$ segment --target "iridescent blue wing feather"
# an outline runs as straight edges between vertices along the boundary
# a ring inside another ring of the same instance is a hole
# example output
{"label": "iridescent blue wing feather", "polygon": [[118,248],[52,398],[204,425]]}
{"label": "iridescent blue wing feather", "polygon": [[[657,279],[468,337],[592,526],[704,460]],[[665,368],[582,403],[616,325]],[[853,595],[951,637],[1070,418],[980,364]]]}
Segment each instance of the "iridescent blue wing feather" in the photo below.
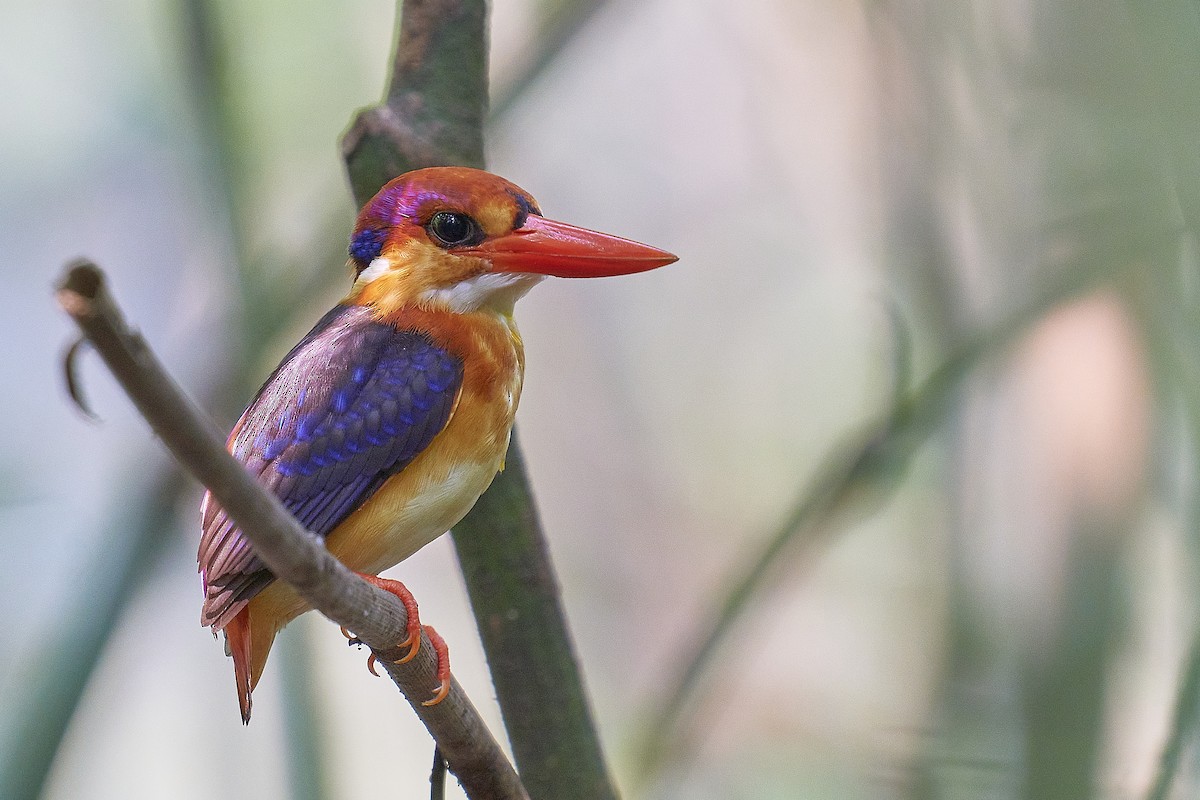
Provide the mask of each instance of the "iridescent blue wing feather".
{"label": "iridescent blue wing feather", "polygon": [[[462,384],[462,362],[421,334],[374,321],[367,307],[337,306],[285,358],[240,419],[230,442],[231,453],[273,491],[306,528],[324,537],[374,493],[390,477],[410,463],[444,427],[453,410]],[[206,498],[203,515],[203,533],[198,558],[206,589],[202,624],[223,627],[250,599],[274,579],[232,521],[211,497]]]}

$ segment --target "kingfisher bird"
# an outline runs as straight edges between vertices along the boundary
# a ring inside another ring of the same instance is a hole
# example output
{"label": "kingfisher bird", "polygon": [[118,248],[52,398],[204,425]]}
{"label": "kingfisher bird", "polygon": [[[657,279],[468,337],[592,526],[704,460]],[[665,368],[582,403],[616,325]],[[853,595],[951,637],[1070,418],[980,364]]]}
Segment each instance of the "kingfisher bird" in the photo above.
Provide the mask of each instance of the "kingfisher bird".
{"label": "kingfisher bird", "polygon": [[[421,630],[415,602],[400,583],[374,578],[459,523],[502,468],[523,383],[524,349],[512,316],[515,302],[546,276],[595,277],[636,273],[672,263],[677,257],[658,248],[546,219],[529,193],[503,178],[471,168],[435,167],[408,172],[385,185],[361,210],[350,238],[348,263],[356,276],[350,292],[282,359],[231,431],[226,448],[347,566],[403,599],[409,613],[408,659],[416,652]],[[273,577],[234,522],[208,492],[202,502],[202,532],[198,560],[204,591],[201,624],[223,632],[232,659],[242,721],[249,723],[252,697],[278,630],[309,608],[293,589]],[[449,688],[448,653],[437,634],[425,625],[438,651],[440,684],[431,702],[440,701]]]}

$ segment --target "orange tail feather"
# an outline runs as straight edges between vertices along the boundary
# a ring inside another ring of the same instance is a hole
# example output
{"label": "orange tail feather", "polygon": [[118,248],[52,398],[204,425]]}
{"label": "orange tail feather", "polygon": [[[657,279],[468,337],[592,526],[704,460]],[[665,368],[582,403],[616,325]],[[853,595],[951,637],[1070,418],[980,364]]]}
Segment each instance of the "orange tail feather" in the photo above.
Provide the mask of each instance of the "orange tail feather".
{"label": "orange tail feather", "polygon": [[[224,627],[227,653],[232,656],[240,710],[243,722],[249,723],[252,703],[252,692],[262,675],[272,645],[277,634],[284,624],[304,609],[288,605],[283,615],[279,614],[278,603],[269,602],[276,595],[269,589],[248,604]],[[285,605],[293,598],[295,594],[284,594]]]}
{"label": "orange tail feather", "polygon": [[242,722],[247,725],[251,716],[253,682],[251,671],[251,629],[249,607],[245,607],[223,628],[228,648],[233,660],[235,679]]}

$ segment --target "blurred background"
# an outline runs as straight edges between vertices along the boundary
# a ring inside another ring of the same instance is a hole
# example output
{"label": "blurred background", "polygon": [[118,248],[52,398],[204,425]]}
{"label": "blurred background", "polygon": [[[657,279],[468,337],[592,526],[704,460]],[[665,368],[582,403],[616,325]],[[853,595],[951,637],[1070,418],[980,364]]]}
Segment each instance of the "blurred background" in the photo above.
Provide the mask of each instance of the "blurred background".
{"label": "blurred background", "polygon": [[[551,217],[645,241],[680,254],[678,265],[641,276],[594,282],[546,281],[518,307],[529,363],[518,425],[610,763],[627,798],[1182,798],[1200,796],[1200,647],[1196,646],[1200,299],[1200,6],[1191,0],[748,2],[495,0],[489,167],[528,189]],[[390,66],[392,0],[305,4],[219,0],[10,0],[1,13],[0,324],[0,763],[8,788],[34,785],[53,752],[43,798],[424,797],[432,746],[417,720],[328,622],[311,614],[288,628],[257,692],[253,725],[240,726],[229,662],[199,621],[198,486],[181,478],[94,357],[83,358],[83,390],[103,424],[90,423],[66,398],[59,365],[74,332],[51,298],[65,261],[86,254],[109,271],[116,297],[192,396],[226,429],[279,358],[349,286],[344,247],[354,213],[337,142],[356,109],[379,101]],[[396,569],[452,646],[455,672],[499,732],[490,684],[450,542],[445,536]],[[750,574],[748,601],[668,724],[658,722],[680,671],[731,591]]]}

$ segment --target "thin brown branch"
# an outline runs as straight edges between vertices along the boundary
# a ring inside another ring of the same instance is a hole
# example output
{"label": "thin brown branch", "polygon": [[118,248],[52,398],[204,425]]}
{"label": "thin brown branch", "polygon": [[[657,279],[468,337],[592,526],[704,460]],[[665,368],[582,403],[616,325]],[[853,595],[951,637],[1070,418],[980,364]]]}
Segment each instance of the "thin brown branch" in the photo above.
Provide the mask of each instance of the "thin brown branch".
{"label": "thin brown branch", "polygon": [[[103,273],[88,261],[78,261],[70,266],[56,293],[60,306],[72,317],[160,439],[185,468],[213,493],[251,542],[276,577],[292,585],[307,602],[331,620],[354,631],[360,640],[378,653],[386,653],[405,637],[406,614],[397,599],[361,580],[329,554],[318,537],[305,529],[222,447],[222,438],[172,381],[140,335],[130,329],[107,290]],[[461,687],[455,681],[447,698],[433,708],[421,705],[436,684],[436,659],[426,638],[418,656],[407,664],[385,664],[388,671],[436,741],[449,766],[471,798],[527,798],[518,777]]]}

